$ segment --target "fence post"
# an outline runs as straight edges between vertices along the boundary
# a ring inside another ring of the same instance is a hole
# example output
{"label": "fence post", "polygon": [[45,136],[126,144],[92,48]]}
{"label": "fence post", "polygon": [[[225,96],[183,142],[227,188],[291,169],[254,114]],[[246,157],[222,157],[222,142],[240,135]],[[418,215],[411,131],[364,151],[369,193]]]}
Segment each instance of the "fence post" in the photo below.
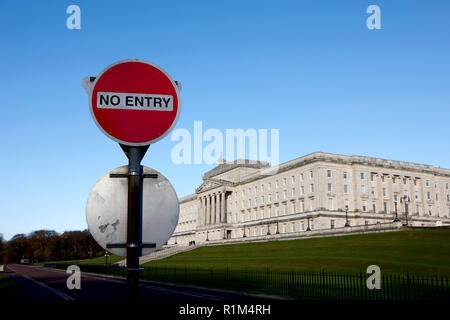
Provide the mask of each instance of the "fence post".
{"label": "fence post", "polygon": [[359,283],[360,287],[360,300],[363,300],[363,292],[364,288],[363,283],[364,282],[363,279],[362,273],[360,270],[360,279]]}
{"label": "fence post", "polygon": [[325,271],[326,270],[322,269],[322,299],[326,299],[325,290]]}
{"label": "fence post", "polygon": [[411,290],[410,286],[411,288],[410,282],[411,278],[410,280],[409,271],[407,274],[407,285],[408,295],[408,299],[409,301],[413,300],[411,298]]}
{"label": "fence post", "polygon": [[446,284],[447,298],[448,300],[450,297],[449,287],[448,280],[448,276],[446,276]]}

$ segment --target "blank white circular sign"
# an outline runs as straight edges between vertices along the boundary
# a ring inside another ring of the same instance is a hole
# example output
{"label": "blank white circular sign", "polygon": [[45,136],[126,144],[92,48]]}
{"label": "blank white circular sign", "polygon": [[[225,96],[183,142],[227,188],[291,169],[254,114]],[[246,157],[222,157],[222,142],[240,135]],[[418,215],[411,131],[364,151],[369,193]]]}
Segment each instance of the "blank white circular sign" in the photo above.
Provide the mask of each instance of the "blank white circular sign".
{"label": "blank white circular sign", "polygon": [[[126,248],[113,248],[107,249],[107,244],[127,244],[127,222],[128,178],[111,178],[109,174],[128,174],[128,166],[122,166],[108,172],[94,186],[89,195],[86,208],[86,217],[89,231],[100,246],[106,250],[126,258]],[[166,243],[174,231],[178,221],[179,213],[179,205],[176,193],[170,182],[160,173],[153,169],[143,166],[143,174],[157,174],[159,178],[143,178],[142,235],[142,243],[156,243],[156,248],[142,248],[142,255],[146,255],[156,250]]]}

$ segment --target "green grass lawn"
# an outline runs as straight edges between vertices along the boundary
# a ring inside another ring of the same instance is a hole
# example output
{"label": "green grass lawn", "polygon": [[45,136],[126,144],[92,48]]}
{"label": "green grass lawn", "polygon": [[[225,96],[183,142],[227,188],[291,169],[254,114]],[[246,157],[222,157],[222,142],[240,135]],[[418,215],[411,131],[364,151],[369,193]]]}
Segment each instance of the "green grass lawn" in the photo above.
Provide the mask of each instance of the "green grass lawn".
{"label": "green grass lawn", "polygon": [[[87,264],[85,265],[96,264],[101,265],[105,264],[105,260],[106,261],[104,256],[93,258],[89,259],[77,260],[60,261],[52,262],[47,262],[50,263],[55,263],[74,264],[78,265],[81,264]],[[114,255],[110,255],[109,257],[108,255],[108,264],[115,263],[119,261],[124,260],[125,258],[118,256]],[[36,263],[38,264],[33,264],[36,266],[42,266],[46,263]]]}
{"label": "green grass lawn", "polygon": [[6,273],[0,272],[0,301],[7,300],[28,300],[29,298],[28,296],[22,288]]}
{"label": "green grass lawn", "polygon": [[[100,256],[102,257],[98,257],[89,259],[80,260],[64,261],[64,263],[81,264],[103,264],[107,261],[106,260],[104,256]],[[107,257],[108,264],[109,264],[118,262],[125,259],[125,258],[115,255],[111,255]]]}
{"label": "green grass lawn", "polygon": [[397,274],[407,272],[418,274],[450,274],[450,229],[437,229],[435,230],[420,230],[320,238],[227,245],[203,247],[179,254],[160,260],[148,262],[144,266],[191,268],[237,269],[260,270],[268,268],[275,271],[291,270],[306,271],[339,271],[343,272],[366,271],[367,266],[374,264],[380,266],[382,272]]}

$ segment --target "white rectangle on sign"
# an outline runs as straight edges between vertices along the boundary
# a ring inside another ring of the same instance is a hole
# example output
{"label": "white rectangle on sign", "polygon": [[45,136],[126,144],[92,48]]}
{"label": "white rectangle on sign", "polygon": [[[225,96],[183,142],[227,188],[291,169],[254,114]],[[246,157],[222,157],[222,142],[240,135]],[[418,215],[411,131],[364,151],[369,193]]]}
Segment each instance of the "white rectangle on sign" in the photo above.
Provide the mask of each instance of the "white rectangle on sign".
{"label": "white rectangle on sign", "polygon": [[132,93],[105,92],[97,92],[97,107],[105,109],[116,109],[139,110],[164,111],[173,111],[173,95],[144,94]]}

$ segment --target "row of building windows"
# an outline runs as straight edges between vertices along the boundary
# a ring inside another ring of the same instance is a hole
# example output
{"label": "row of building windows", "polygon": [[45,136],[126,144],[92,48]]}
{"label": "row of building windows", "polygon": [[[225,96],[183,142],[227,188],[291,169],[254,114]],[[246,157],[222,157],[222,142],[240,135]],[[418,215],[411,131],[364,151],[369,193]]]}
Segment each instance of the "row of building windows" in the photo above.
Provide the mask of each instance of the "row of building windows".
{"label": "row of building windows", "polygon": [[[287,204],[274,207],[268,207],[252,210],[242,210],[241,213],[242,217],[240,220],[237,214],[235,214],[233,219],[235,223],[262,219],[286,215],[289,214],[302,213],[308,211],[312,211],[316,210],[314,199],[309,199],[309,210],[306,209],[305,201],[300,201],[300,209],[297,213],[297,207],[296,202],[291,202],[289,213]],[[394,204],[384,201],[381,210],[378,210],[376,202],[372,202],[369,208],[367,201],[363,201],[360,209],[362,212],[385,213],[391,213],[395,211],[395,202]],[[439,217],[441,213],[441,209],[438,206],[436,213],[433,209],[433,206],[428,206],[427,208],[429,216],[434,214],[435,212]],[[413,213],[408,203],[408,210],[409,214],[422,214],[421,210],[421,206],[417,205],[415,206],[415,210]],[[333,198],[328,198],[328,210],[336,210],[335,206],[335,202]],[[398,203],[397,208],[399,213],[400,213],[407,209],[403,203]],[[344,199],[344,210],[349,210],[349,199]],[[448,214],[450,217],[450,207],[448,207]]]}
{"label": "row of building windows", "polygon": [[[360,171],[360,179],[365,181],[366,173]],[[327,177],[332,179],[333,175],[332,170],[327,170]],[[310,180],[314,178],[314,174],[311,169],[308,174]],[[394,185],[399,178],[400,180],[400,176],[393,176],[392,179]],[[287,186],[287,179],[285,176],[282,180],[283,186]],[[345,181],[348,177],[348,174],[345,170],[343,173],[343,178]],[[385,177],[388,174],[381,174],[381,181],[385,183]],[[374,181],[375,173],[370,173],[370,181]],[[291,184],[295,184],[295,177],[293,174],[291,177]],[[272,183],[268,181],[267,186],[269,192],[271,189]],[[265,184],[261,184],[260,189],[263,193],[265,189]],[[275,180],[275,188],[279,188],[279,180]],[[304,175],[302,172],[299,177],[300,177],[300,181],[304,181]],[[408,183],[406,178],[402,178],[404,186]],[[417,181],[419,178],[412,179],[414,185],[417,185]],[[258,190],[258,186],[254,186],[254,193],[257,194]],[[426,179],[426,186],[429,187],[430,185],[430,180]],[[449,183],[446,183],[445,186],[446,190],[449,190]],[[242,190],[242,198],[245,198],[245,190]],[[248,188],[248,196],[252,195],[251,194],[251,188]],[[315,188],[313,184],[310,184],[311,188]],[[347,184],[343,187],[348,190]],[[437,183],[435,183],[435,188],[437,188]],[[310,192],[314,192],[313,190]]]}
{"label": "row of building windows", "polygon": [[[328,193],[333,193],[333,187],[332,183],[328,183],[327,188]],[[376,195],[376,188],[371,186],[370,193],[374,198]],[[343,189],[344,194],[349,194],[349,190],[348,185],[344,184]],[[382,189],[382,197],[388,197],[387,190],[384,186]],[[291,198],[296,198],[296,189],[292,187],[291,192]],[[300,186],[300,196],[305,196],[304,186]],[[366,194],[366,187],[362,184],[361,189],[362,196]],[[415,190],[414,195],[414,199],[419,201],[419,192]],[[267,203],[272,203],[272,194],[268,194],[267,199]],[[275,194],[275,202],[280,201],[280,197],[278,191]],[[427,200],[432,200],[432,195],[430,191],[427,191]],[[287,190],[283,190],[283,200],[287,200]],[[265,199],[264,195],[260,197],[260,204],[265,204]],[[314,193],[314,184],[311,184],[309,189],[310,193]],[[253,203],[254,207],[258,205],[258,197],[255,197]],[[248,207],[252,207],[252,200],[248,198]],[[450,194],[447,194],[446,196],[448,204],[450,202]],[[403,196],[409,198],[409,194],[405,190]],[[437,192],[435,195],[435,200],[438,201],[439,199]],[[242,207],[245,208],[245,200],[242,200]],[[235,205],[237,208],[237,201],[235,201]],[[232,208],[232,202],[231,204],[231,210]],[[397,195],[394,196],[397,197]],[[397,201],[397,199],[394,200]]]}

